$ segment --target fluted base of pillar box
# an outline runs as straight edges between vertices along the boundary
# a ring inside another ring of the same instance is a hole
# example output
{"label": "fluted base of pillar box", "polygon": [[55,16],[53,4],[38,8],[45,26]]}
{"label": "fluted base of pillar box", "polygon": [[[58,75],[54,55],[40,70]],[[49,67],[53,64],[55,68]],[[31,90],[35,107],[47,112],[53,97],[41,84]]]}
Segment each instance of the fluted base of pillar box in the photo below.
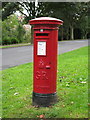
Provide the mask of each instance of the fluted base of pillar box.
{"label": "fluted base of pillar box", "polygon": [[43,107],[48,107],[56,103],[57,101],[57,97],[56,93],[48,94],[42,94],[33,92],[33,96],[32,103],[34,106]]}

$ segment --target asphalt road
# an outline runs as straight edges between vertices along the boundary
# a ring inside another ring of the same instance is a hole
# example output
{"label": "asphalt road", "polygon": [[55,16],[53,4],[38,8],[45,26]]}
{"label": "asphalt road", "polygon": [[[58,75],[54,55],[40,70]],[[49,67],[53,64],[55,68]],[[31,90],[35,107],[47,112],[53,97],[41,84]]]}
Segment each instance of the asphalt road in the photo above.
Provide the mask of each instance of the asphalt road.
{"label": "asphalt road", "polygon": [[[2,70],[15,66],[26,63],[32,62],[33,60],[33,46],[22,46],[24,47],[9,48],[3,48],[2,51],[0,49],[1,53],[0,51],[0,58],[2,55],[2,66],[1,65],[0,67],[2,67],[2,69]],[[70,51],[77,49],[84,46],[88,46],[88,40],[77,40],[73,41],[68,41],[58,42],[58,54],[60,54]]]}

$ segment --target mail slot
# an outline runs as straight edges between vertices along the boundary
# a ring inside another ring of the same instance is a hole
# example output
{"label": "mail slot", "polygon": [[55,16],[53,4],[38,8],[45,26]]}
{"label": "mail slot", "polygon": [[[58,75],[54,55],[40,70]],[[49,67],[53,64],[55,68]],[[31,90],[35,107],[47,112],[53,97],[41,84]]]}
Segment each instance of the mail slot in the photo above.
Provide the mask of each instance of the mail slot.
{"label": "mail slot", "polygon": [[46,107],[51,105],[55,103],[56,103],[57,99],[56,90],[57,70],[57,51],[58,33],[58,26],[62,24],[63,22],[64,21],[55,18],[47,17],[42,17],[38,18],[30,20],[30,24],[34,26],[33,28],[34,30],[34,60],[33,64],[34,68],[33,79],[33,101],[32,99],[33,105],[37,105],[43,107],[41,106]]}
{"label": "mail slot", "polygon": [[48,33],[36,33],[36,36],[48,36]]}

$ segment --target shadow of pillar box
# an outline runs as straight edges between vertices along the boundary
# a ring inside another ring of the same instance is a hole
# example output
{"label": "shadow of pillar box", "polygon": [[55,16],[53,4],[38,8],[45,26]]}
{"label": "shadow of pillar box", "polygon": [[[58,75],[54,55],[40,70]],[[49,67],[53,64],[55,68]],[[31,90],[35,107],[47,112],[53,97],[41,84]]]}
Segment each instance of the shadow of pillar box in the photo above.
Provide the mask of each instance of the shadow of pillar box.
{"label": "shadow of pillar box", "polygon": [[33,83],[33,101],[32,99],[33,105],[37,105],[41,107],[46,107],[55,104],[57,100],[56,89],[57,70],[57,52],[58,34],[58,27],[63,24],[63,21],[55,18],[47,17],[42,17],[34,19],[33,19],[29,21],[32,26],[33,24],[34,34],[34,66]]}

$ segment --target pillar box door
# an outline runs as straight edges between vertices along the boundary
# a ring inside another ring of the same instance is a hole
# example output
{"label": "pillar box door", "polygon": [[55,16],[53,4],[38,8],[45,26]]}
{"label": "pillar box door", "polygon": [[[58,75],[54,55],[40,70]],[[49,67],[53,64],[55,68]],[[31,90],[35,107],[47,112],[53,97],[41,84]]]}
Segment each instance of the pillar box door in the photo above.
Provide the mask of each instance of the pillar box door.
{"label": "pillar box door", "polygon": [[57,70],[57,51],[58,33],[58,26],[62,24],[63,22],[63,21],[58,19],[47,17],[42,17],[38,18],[30,20],[30,24],[34,26],[33,28],[34,30],[34,66],[33,83],[33,105],[44,106],[49,106],[53,104],[57,101],[56,88]]}

